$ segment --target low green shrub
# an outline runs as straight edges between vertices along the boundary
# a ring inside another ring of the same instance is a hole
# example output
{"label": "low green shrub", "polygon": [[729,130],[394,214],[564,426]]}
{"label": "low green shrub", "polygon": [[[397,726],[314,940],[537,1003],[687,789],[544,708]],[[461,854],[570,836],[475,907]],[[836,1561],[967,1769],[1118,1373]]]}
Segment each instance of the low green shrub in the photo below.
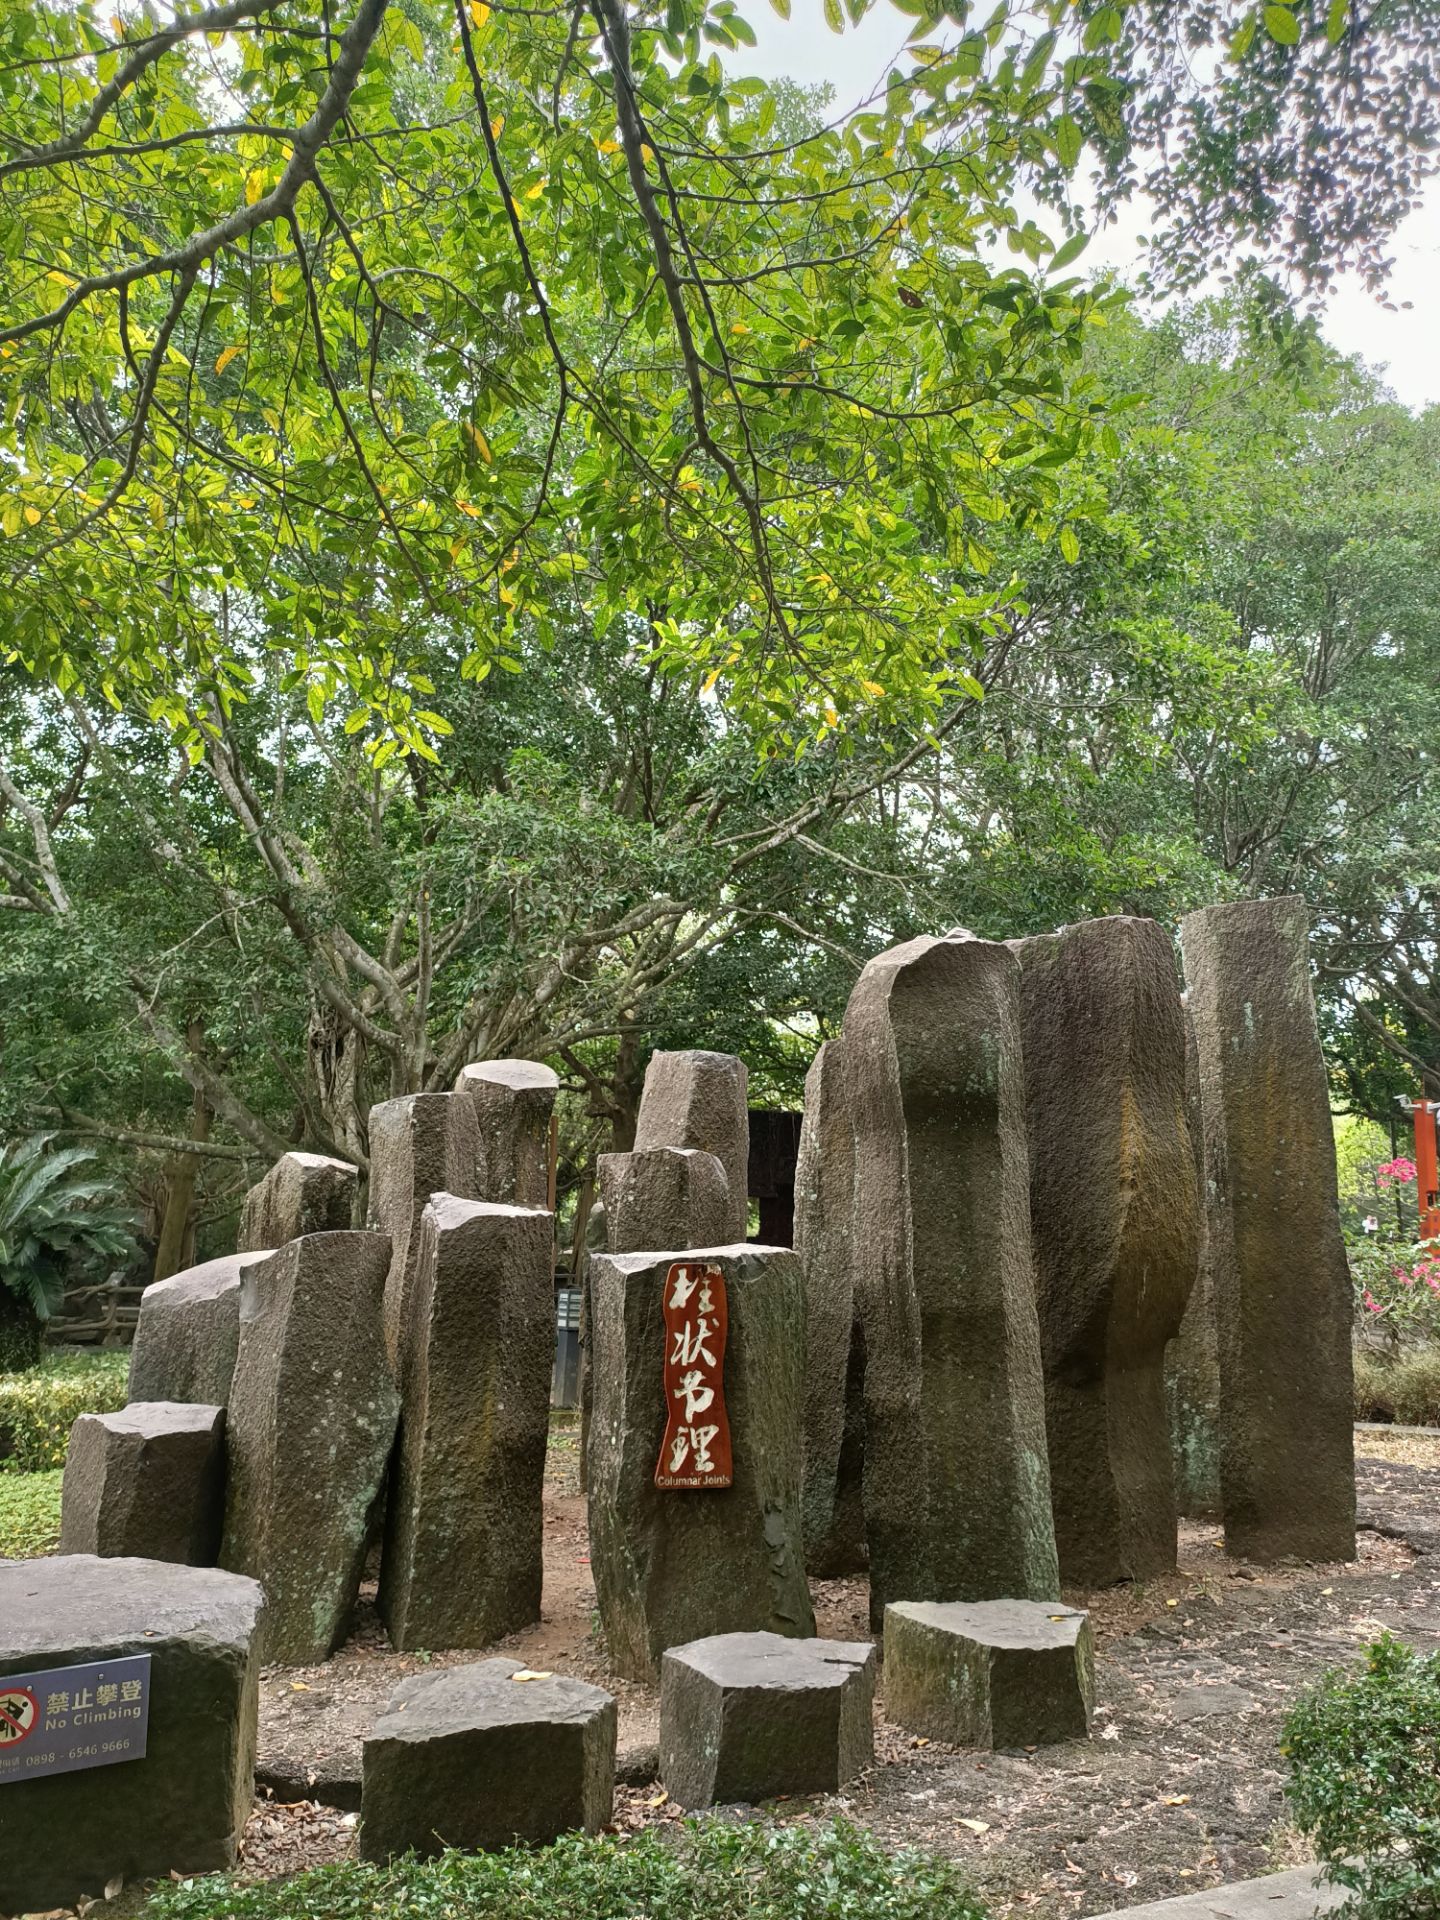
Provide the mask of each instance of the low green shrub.
{"label": "low green shrub", "polygon": [[1356,1419],[1371,1421],[1393,1422],[1398,1424],[1440,1426],[1440,1348],[1423,1348],[1381,1358],[1360,1348],[1356,1350],[1354,1382]]}
{"label": "low green shrub", "polygon": [[433,1861],[402,1860],[386,1866],[357,1863],[315,1869],[284,1881],[238,1887],[221,1875],[162,1887],[143,1908],[143,1920],[371,1920],[587,1920],[984,1920],[984,1912],[952,1864],[909,1851],[890,1855],[870,1836],[842,1822],[816,1827],[755,1822],[737,1826],[710,1820],[628,1838],[571,1836],[541,1850],[516,1849],[492,1855],[445,1854]]}
{"label": "low green shrub", "polygon": [[1440,1694],[1440,1654],[1424,1655],[1387,1635],[1369,1648],[1359,1671],[1329,1673],[1291,1710],[1282,1741],[1293,1771],[1287,1789],[1298,1826],[1311,1836],[1329,1878],[1351,1894],[1339,1912],[1353,1920],[1436,1920],[1440,1915]]}
{"label": "low green shrub", "polygon": [[38,1367],[14,1374],[0,1374],[0,1473],[31,1473],[63,1466],[71,1426],[80,1413],[117,1411],[126,1401],[129,1355],[124,1349],[48,1355]]}
{"label": "low green shrub", "polygon": [[41,1472],[18,1474],[0,1474],[0,1559],[23,1559],[51,1553],[59,1542],[62,1470],[51,1469]]}

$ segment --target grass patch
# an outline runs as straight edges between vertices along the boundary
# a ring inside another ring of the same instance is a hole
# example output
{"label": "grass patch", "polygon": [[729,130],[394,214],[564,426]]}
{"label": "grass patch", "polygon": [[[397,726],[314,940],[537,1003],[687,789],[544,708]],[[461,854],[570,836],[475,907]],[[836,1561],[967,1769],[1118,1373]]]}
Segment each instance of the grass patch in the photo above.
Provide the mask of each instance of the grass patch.
{"label": "grass patch", "polygon": [[36,1368],[0,1375],[0,1474],[35,1473],[63,1466],[71,1426],[80,1413],[116,1411],[126,1403],[129,1350],[92,1350],[48,1353]]}
{"label": "grass patch", "polygon": [[1361,1349],[1356,1351],[1354,1370],[1356,1419],[1409,1425],[1440,1426],[1440,1349],[1425,1348],[1383,1360]]}
{"label": "grass patch", "polygon": [[284,1881],[239,1887],[218,1876],[160,1888],[142,1910],[143,1920],[380,1920],[671,1920],[984,1920],[984,1913],[953,1864],[909,1851],[889,1855],[871,1836],[839,1821],[821,1826],[731,1825],[711,1820],[629,1838],[568,1836],[549,1848],[484,1855],[449,1853],[429,1862],[406,1860],[383,1866],[358,1863],[316,1869]]}
{"label": "grass patch", "polygon": [[25,1474],[0,1474],[0,1559],[23,1559],[51,1553],[58,1543],[60,1527],[62,1470],[52,1469]]}

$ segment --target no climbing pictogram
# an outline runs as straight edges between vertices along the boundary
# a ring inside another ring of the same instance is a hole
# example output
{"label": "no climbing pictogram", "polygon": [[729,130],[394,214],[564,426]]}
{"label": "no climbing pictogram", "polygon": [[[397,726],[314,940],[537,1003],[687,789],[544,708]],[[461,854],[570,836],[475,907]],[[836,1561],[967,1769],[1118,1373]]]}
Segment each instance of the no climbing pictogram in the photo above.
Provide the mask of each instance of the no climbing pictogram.
{"label": "no climbing pictogram", "polygon": [[10,1749],[25,1741],[35,1729],[39,1720],[39,1710],[37,1696],[28,1690],[13,1689],[0,1692],[0,1750]]}

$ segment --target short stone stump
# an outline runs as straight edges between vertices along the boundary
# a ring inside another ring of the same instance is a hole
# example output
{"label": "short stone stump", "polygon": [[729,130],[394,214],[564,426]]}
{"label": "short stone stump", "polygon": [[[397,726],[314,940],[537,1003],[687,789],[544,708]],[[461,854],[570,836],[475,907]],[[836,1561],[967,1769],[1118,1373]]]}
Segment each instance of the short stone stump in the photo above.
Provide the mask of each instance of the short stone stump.
{"label": "short stone stump", "polygon": [[884,1681],[886,1718],[908,1730],[957,1745],[990,1748],[1030,1747],[1087,1737],[1094,1703],[1093,1638],[1088,1614],[1051,1602],[1007,1599],[980,1603],[891,1603],[884,1615]]}
{"label": "short stone stump", "polygon": [[60,1553],[155,1559],[193,1565],[213,1565],[218,1555],[224,1514],[224,1410],[220,1406],[136,1401],[116,1413],[80,1415],[71,1429],[63,1482]]}
{"label": "short stone stump", "polygon": [[535,1674],[510,1658],[495,1658],[410,1678],[398,1687],[364,1745],[360,1846],[362,1858],[382,1861],[411,1850],[424,1857],[446,1849],[497,1850],[519,1842],[545,1845],[572,1828],[594,1833],[610,1822],[613,1803],[617,1710],[612,1696],[580,1680],[556,1674]]}
{"label": "short stone stump", "polygon": [[[232,1866],[252,1801],[258,1691],[255,1636],[263,1605],[260,1585],[240,1575],[152,1560],[71,1555],[0,1563],[0,1702],[13,1726],[35,1721],[29,1737],[0,1742],[0,1913],[17,1914],[65,1908],[102,1895],[113,1879],[210,1872]],[[103,1664],[131,1655],[149,1655],[148,1678],[130,1678],[111,1704]],[[133,1687],[148,1706],[144,1755],[106,1764],[104,1750],[140,1740],[128,1694]],[[64,1741],[81,1764],[70,1772],[34,1772],[26,1763]],[[100,1675],[37,1677],[93,1663],[103,1668]]]}
{"label": "short stone stump", "polygon": [[760,1630],[717,1635],[665,1651],[661,1663],[660,1774],[668,1794],[682,1806],[692,1809],[737,1802],[753,1803],[780,1795],[833,1792],[874,1761],[872,1708],[875,1684],[875,1649],[873,1643],[791,1638]]}

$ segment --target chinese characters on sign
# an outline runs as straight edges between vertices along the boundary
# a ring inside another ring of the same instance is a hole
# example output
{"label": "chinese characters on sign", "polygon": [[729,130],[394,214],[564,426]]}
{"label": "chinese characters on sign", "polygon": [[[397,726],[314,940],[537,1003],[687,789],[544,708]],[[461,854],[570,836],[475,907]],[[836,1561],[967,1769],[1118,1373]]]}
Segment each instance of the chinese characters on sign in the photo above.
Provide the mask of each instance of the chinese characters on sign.
{"label": "chinese characters on sign", "polygon": [[726,1284],[720,1267],[708,1264],[679,1262],[671,1267],[666,1279],[663,1307],[665,1334],[664,1387],[668,1419],[654,1483],[661,1489],[723,1488],[733,1484],[731,1439],[723,1388],[723,1371],[728,1322]]}
{"label": "chinese characters on sign", "polygon": [[0,1784],[143,1758],[146,1751],[149,1707],[151,1655],[120,1656],[113,1660],[0,1677]]}

